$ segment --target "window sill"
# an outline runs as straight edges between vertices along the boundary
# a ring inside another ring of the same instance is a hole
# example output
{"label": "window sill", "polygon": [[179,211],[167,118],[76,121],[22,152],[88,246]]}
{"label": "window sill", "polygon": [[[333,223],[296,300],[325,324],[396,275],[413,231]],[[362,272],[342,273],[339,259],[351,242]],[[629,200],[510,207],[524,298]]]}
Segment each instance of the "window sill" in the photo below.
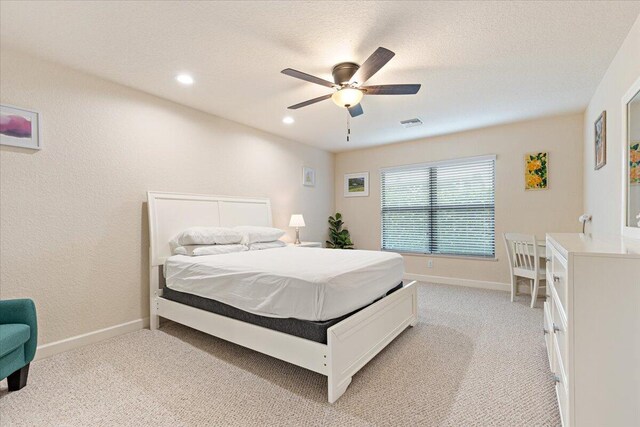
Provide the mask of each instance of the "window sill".
{"label": "window sill", "polygon": [[478,257],[474,256],[454,255],[434,254],[416,253],[410,252],[396,251],[384,249],[380,249],[381,251],[386,252],[399,253],[397,254],[403,255],[420,257],[437,258],[446,258],[464,260],[480,261],[497,262],[500,260],[496,257]]}

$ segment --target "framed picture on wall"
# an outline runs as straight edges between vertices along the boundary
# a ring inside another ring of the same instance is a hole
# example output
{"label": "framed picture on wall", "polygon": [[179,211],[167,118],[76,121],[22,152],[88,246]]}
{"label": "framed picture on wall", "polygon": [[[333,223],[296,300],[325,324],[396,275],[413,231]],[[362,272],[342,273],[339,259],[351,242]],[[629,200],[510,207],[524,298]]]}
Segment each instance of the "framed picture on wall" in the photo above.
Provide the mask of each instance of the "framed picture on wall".
{"label": "framed picture on wall", "polygon": [[594,144],[595,150],[595,170],[602,168],[606,163],[606,111],[603,111],[597,119],[594,124],[594,130],[595,140]]}
{"label": "framed picture on wall", "polygon": [[303,167],[303,184],[304,186],[313,187],[315,186],[315,171],[313,168],[307,167]]}
{"label": "framed picture on wall", "polygon": [[632,141],[630,145],[629,156],[629,183],[633,185],[640,185],[640,140],[636,141]]}
{"label": "framed picture on wall", "polygon": [[0,144],[24,148],[37,150],[41,149],[40,126],[39,113],[7,105],[0,105]]}
{"label": "framed picture on wall", "polygon": [[537,153],[533,153],[525,154],[525,190],[533,190],[548,189],[548,163],[549,157],[547,152],[541,152]]}
{"label": "framed picture on wall", "polygon": [[361,173],[344,174],[344,197],[365,197],[369,196],[369,172],[359,172]]}

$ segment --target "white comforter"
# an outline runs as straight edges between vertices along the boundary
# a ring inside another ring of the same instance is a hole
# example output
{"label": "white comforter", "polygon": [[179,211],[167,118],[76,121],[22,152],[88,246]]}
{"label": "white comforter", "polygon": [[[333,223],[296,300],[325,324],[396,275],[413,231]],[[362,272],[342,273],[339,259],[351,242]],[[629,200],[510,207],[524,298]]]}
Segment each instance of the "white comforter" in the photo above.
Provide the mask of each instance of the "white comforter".
{"label": "white comforter", "polygon": [[370,303],[401,282],[404,270],[402,257],[398,254],[374,251],[284,247],[259,251],[250,251],[218,255],[194,257],[179,255],[168,258],[165,264],[166,285],[174,290],[216,300],[255,314],[272,317],[293,318],[316,321],[329,320],[349,313]]}

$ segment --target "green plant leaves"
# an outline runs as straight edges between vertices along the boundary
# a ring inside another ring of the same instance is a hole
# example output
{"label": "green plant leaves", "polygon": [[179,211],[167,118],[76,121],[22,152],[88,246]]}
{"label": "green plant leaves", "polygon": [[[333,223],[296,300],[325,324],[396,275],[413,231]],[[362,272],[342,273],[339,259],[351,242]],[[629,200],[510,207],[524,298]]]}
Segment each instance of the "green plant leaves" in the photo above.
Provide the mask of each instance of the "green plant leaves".
{"label": "green plant leaves", "polygon": [[344,222],[342,220],[342,215],[338,212],[333,216],[329,216],[328,220],[329,226],[329,234],[330,240],[325,241],[328,248],[347,249],[353,249],[353,244],[351,240],[349,232],[347,229],[343,229]]}

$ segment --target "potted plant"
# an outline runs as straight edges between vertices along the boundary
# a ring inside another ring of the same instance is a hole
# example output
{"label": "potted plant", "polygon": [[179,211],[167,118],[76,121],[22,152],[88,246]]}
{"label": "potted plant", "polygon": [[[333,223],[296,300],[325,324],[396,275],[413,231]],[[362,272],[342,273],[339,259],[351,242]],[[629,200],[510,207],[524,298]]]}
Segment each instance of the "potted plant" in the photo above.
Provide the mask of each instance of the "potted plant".
{"label": "potted plant", "polygon": [[353,249],[353,242],[351,241],[350,234],[348,229],[343,229],[344,222],[342,220],[342,216],[339,212],[335,214],[335,217],[331,215],[328,219],[329,226],[329,232],[330,240],[327,240],[326,243],[327,248],[346,249]]}

